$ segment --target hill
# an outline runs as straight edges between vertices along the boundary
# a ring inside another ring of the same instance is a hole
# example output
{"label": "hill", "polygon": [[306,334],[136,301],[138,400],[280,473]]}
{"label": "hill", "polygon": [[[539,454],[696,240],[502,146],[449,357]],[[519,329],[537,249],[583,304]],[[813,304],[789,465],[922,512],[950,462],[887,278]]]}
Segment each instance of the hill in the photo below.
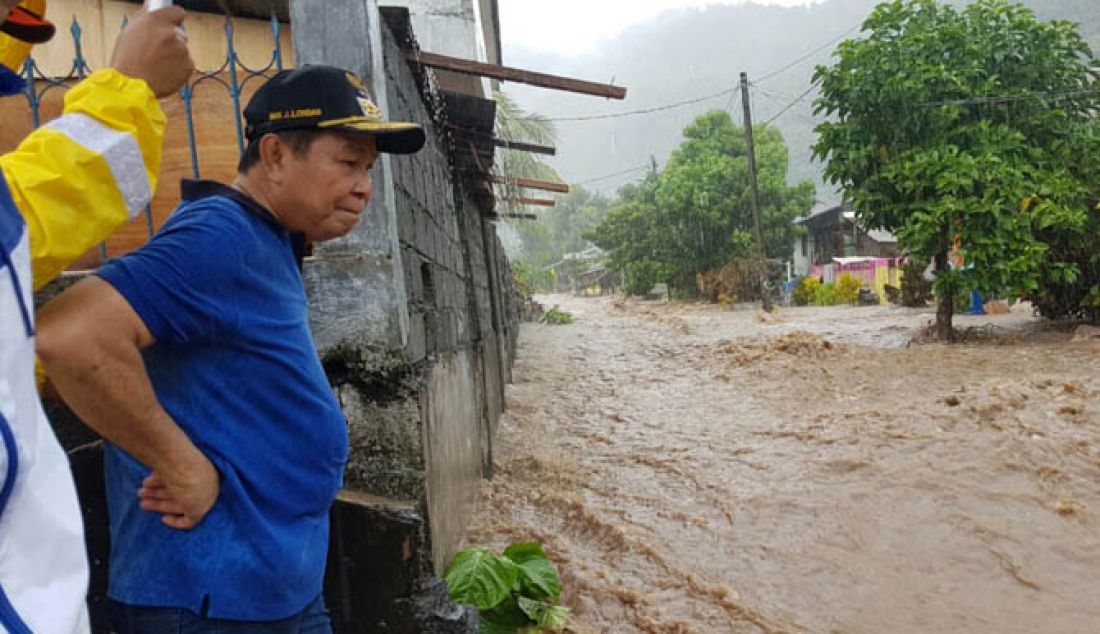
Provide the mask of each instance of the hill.
{"label": "hill", "polygon": [[[672,11],[631,28],[587,54],[575,57],[555,56],[516,47],[504,49],[505,64],[598,81],[613,81],[630,89],[625,102],[603,102],[594,98],[506,83],[504,90],[524,108],[556,120],[559,153],[550,163],[570,182],[578,183],[629,170],[634,171],[587,183],[591,189],[608,192],[642,175],[653,155],[661,165],[681,139],[680,131],[698,115],[713,108],[735,109],[734,118],[741,118],[739,95],[734,89],[741,71],[747,72],[754,85],[751,98],[756,122],[774,119],[790,147],[790,181],[813,180],[819,187],[819,198],[833,198],[821,185],[821,167],[809,160],[815,121],[810,109],[814,93],[807,94],[815,65],[828,63],[837,42],[857,35],[861,24],[877,2],[873,0],[830,0],[807,7],[786,8],[753,4],[711,5],[706,8]],[[1066,19],[1078,22],[1093,47],[1100,50],[1100,5],[1094,0],[1026,0],[1041,19]],[[642,114],[582,120],[576,118],[658,108],[690,100],[695,102]]]}

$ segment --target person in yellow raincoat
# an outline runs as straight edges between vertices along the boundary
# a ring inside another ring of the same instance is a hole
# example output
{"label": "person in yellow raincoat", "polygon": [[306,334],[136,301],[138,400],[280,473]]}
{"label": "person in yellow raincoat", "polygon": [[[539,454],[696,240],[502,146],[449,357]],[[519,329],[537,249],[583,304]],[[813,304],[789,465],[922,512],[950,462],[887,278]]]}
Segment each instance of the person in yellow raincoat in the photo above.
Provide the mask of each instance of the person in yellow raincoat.
{"label": "person in yellow raincoat", "polygon": [[[33,292],[55,277],[70,263],[138,213],[151,201],[160,167],[166,118],[156,99],[175,93],[192,73],[193,63],[181,28],[184,10],[173,7],[136,16],[119,36],[110,68],[97,71],[66,93],[64,114],[25,138],[16,149],[0,157],[0,438],[0,628],[11,634],[69,634],[90,631],[85,602],[88,572],[80,510],[67,460],[40,406],[35,379]],[[24,89],[20,72],[33,44],[48,40],[55,29],[44,17],[46,0],[0,0],[0,96],[19,94]]]}

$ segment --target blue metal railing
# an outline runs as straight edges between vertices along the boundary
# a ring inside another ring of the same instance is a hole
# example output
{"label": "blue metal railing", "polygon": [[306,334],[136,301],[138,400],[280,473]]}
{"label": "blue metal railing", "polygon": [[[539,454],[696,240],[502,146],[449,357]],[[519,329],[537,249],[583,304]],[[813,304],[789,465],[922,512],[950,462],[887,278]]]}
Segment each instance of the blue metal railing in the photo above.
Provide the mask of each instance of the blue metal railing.
{"label": "blue metal railing", "polygon": [[[200,178],[199,145],[196,138],[194,122],[194,97],[196,87],[204,83],[213,83],[224,87],[232,101],[238,151],[243,155],[245,148],[244,125],[241,110],[242,95],[248,83],[259,78],[266,80],[270,73],[284,69],[284,64],[281,43],[282,25],[273,14],[271,18],[272,55],[265,65],[259,68],[251,68],[244,64],[237,52],[233,19],[226,15],[224,29],[227,51],[225,60],[217,69],[199,72],[180,92],[186,117],[190,158],[193,178]],[[45,94],[55,89],[65,89],[85,78],[92,72],[84,56],[82,38],[84,31],[74,16],[69,30],[74,46],[74,60],[71,68],[66,75],[52,76],[44,72],[32,56],[26,61],[21,73],[26,83],[26,94],[33,126],[37,129],[41,124],[41,108]],[[144,212],[147,233],[150,238],[156,229],[151,208],[147,206]],[[99,246],[101,263],[109,259],[105,243]],[[126,27],[127,19],[123,18],[122,28]]]}

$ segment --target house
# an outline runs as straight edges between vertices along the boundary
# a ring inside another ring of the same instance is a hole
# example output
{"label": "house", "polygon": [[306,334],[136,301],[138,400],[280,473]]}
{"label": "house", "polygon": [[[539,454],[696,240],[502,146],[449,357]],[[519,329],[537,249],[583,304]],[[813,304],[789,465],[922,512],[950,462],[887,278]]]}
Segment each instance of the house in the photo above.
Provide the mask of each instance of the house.
{"label": "house", "polygon": [[858,225],[854,212],[847,205],[834,203],[817,203],[806,216],[795,220],[795,224],[805,228],[805,232],[795,238],[793,249],[793,272],[798,275],[806,275],[814,265],[825,265],[833,262],[834,258],[866,257],[875,258],[895,258],[899,256],[898,239],[890,232],[879,229],[866,229]]}
{"label": "house", "polygon": [[585,284],[581,279],[599,278],[601,275],[594,275],[597,271],[602,273],[603,267],[599,264],[605,253],[597,247],[590,246],[585,249],[577,252],[565,253],[560,261],[546,267],[546,269],[552,271],[554,291],[579,293],[589,284]]}

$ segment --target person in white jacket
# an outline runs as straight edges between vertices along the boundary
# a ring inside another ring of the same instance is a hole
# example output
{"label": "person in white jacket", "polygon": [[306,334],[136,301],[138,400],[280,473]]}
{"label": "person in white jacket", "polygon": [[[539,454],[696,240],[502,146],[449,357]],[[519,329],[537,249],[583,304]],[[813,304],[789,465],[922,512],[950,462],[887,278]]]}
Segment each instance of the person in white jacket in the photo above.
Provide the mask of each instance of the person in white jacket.
{"label": "person in white jacket", "polygon": [[[0,537],[0,630],[13,634],[68,634],[89,632],[86,602],[88,569],[81,515],[69,464],[43,412],[36,390],[33,299],[32,293],[56,276],[70,263],[138,213],[151,201],[160,167],[166,119],[156,99],[175,93],[189,77],[194,66],[181,30],[184,11],[175,7],[136,16],[119,37],[110,68],[97,71],[66,93],[64,114],[25,138],[15,150],[0,156]],[[32,45],[47,40],[55,29],[45,18],[45,0],[0,0],[0,96],[19,94],[23,84],[19,73]]]}

